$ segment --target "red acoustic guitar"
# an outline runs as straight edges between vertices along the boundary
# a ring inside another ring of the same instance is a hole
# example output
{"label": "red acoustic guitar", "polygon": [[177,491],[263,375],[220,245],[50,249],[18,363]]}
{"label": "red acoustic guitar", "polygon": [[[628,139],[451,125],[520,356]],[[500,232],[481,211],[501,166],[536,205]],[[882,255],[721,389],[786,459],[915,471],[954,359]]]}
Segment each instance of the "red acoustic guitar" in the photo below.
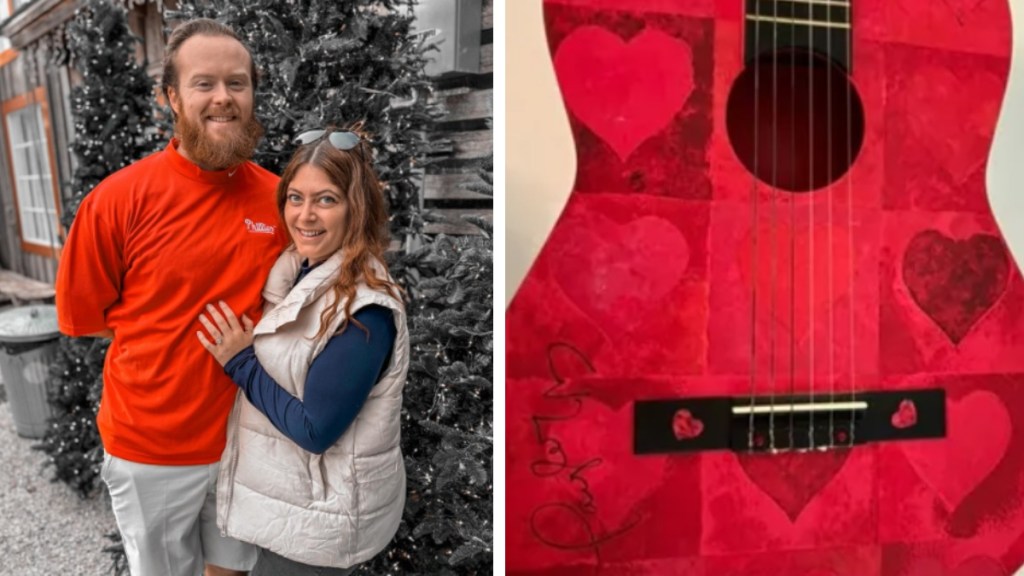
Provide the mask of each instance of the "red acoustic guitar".
{"label": "red acoustic guitar", "polygon": [[1022,0],[546,0],[543,10],[551,57],[576,146],[578,169],[570,199],[507,311],[507,565],[511,574],[735,576],[1010,576],[1024,564],[1024,323],[1024,285],[1014,256],[1024,252],[1024,40],[1013,46],[1013,21],[1024,19]]}

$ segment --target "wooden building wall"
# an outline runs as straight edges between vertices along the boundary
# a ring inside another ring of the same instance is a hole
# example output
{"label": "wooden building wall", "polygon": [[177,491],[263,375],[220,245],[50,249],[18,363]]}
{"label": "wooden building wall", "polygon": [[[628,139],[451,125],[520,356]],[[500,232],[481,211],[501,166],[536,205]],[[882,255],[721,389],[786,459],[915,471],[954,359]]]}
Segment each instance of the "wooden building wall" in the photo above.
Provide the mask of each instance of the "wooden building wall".
{"label": "wooden building wall", "polygon": [[460,215],[477,215],[493,221],[493,198],[462,188],[467,184],[480,182],[477,166],[481,160],[493,155],[493,135],[491,123],[493,116],[493,0],[482,0],[480,68],[477,72],[444,77],[436,80],[437,96],[447,107],[448,113],[438,127],[437,138],[451,140],[451,145],[435,158],[435,162],[428,167],[424,180],[423,206],[446,217],[445,223],[432,223],[426,228],[429,233],[465,234],[479,233],[476,227],[462,220]]}
{"label": "wooden building wall", "polygon": [[[44,114],[52,158],[53,177],[61,199],[69,197],[73,165],[68,151],[73,126],[70,114],[70,80],[64,41],[65,25],[74,12],[74,2],[70,0],[45,0],[27,9],[45,8],[41,16],[11,39],[18,51],[15,58],[0,68],[0,103],[43,87],[46,107],[50,114]],[[4,133],[0,140],[0,263],[3,268],[48,283],[54,282],[59,246],[32,251],[24,249],[19,234],[12,169],[9,162],[7,125],[0,121]],[[23,16],[26,10],[18,12]]]}

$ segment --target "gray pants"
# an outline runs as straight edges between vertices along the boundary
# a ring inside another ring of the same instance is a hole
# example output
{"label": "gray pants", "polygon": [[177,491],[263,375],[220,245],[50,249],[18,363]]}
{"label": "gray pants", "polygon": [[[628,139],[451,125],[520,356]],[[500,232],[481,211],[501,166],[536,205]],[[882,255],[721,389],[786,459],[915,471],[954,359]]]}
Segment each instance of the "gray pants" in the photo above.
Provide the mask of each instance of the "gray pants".
{"label": "gray pants", "polygon": [[258,549],[258,558],[255,568],[250,572],[250,576],[347,576],[354,573],[356,567],[341,569],[343,568],[320,567],[307,565],[288,559],[268,550],[262,548]]}

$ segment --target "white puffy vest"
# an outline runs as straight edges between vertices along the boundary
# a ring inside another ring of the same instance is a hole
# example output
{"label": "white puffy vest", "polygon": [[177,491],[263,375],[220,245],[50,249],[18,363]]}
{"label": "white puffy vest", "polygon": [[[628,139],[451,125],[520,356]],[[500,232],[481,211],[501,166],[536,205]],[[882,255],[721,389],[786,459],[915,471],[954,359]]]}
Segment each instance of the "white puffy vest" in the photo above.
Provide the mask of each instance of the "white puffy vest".
{"label": "white puffy vest", "polygon": [[[398,332],[389,364],[354,421],[337,442],[321,455],[308,453],[278,431],[269,420],[240,393],[228,425],[228,436],[218,483],[218,524],[228,536],[264,547],[286,557],[306,564],[345,568],[367,561],[387,546],[396,532],[404,510],[406,478],[400,443],[400,421],[402,394],[409,363],[409,337],[404,306],[392,297],[359,284],[351,312],[373,303],[392,309]],[[292,289],[302,258],[291,248],[285,251],[272,268],[263,293],[267,303],[263,318],[255,328],[254,351],[265,371],[285,390],[301,399],[309,366],[326,344],[326,338],[311,340],[319,329],[321,313],[333,299],[332,285],[341,264],[340,252],[312,270]],[[343,301],[327,334],[333,334],[342,320]],[[378,276],[388,277],[385,267],[377,263]],[[339,385],[344,382],[344,374],[339,374]]]}

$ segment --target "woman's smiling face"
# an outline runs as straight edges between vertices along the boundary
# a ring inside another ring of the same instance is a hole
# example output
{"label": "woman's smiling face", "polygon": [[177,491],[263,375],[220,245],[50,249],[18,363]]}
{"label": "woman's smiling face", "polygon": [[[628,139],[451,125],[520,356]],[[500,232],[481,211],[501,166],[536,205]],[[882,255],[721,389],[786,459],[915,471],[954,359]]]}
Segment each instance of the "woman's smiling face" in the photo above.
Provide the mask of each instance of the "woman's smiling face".
{"label": "woman's smiling face", "polygon": [[345,222],[348,210],[344,194],[332,181],[324,171],[317,166],[306,164],[298,169],[288,188],[284,208],[285,222],[298,253],[314,264],[324,261],[342,246]]}

